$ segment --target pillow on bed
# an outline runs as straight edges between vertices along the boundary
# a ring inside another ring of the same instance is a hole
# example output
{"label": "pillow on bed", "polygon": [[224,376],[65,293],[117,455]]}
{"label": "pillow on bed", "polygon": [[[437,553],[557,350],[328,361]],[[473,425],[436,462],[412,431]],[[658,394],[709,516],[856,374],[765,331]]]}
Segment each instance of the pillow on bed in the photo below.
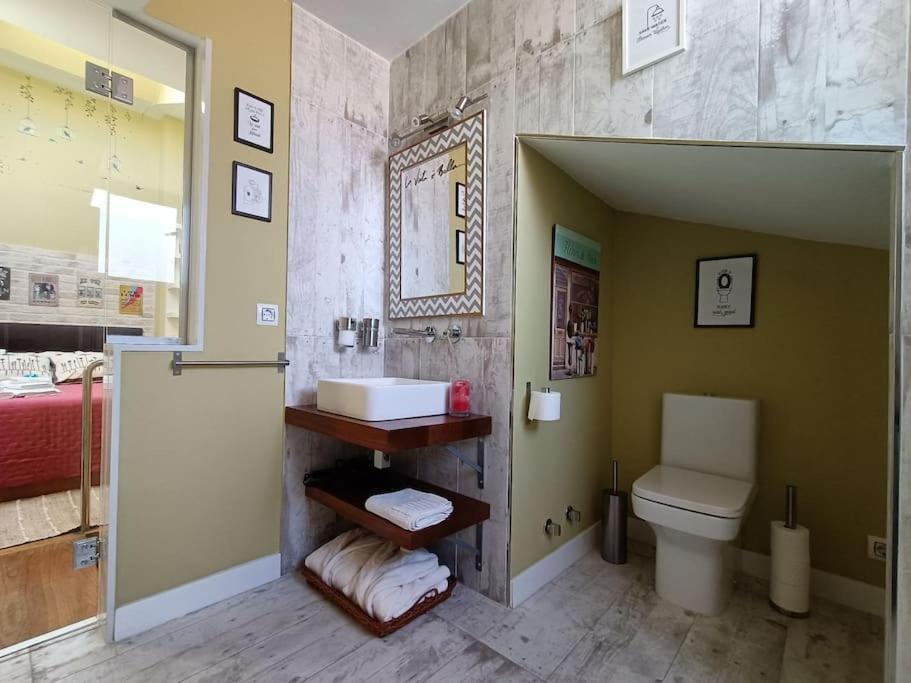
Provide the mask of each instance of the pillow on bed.
{"label": "pillow on bed", "polygon": [[[45,352],[40,354],[49,360],[52,368],[54,383],[61,383],[82,381],[83,374],[85,367],[94,361],[101,360],[104,355],[100,352]],[[103,366],[99,366],[93,372],[93,379],[103,377]]]}
{"label": "pillow on bed", "polygon": [[0,380],[30,376],[36,376],[52,380],[52,369],[50,360],[40,354],[34,353],[5,353],[0,353]]}

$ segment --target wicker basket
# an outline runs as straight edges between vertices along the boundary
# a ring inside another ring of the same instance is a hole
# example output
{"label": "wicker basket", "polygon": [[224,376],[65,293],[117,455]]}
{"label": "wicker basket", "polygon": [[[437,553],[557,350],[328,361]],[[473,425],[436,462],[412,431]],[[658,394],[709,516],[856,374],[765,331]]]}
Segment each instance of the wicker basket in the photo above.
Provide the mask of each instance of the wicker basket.
{"label": "wicker basket", "polygon": [[370,632],[379,637],[384,637],[398,630],[450,597],[457,581],[449,576],[447,589],[439,594],[434,588],[406,612],[397,618],[387,621],[381,622],[371,617],[356,604],[341,592],[324,582],[318,575],[304,566],[301,571],[308,583],[336,604]]}

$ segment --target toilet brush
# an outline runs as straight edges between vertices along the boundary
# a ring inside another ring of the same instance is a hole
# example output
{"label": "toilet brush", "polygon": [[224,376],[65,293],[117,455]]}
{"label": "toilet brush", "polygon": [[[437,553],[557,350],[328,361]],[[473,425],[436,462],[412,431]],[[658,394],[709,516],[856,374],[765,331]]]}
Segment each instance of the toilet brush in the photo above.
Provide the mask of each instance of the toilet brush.
{"label": "toilet brush", "polygon": [[625,564],[627,560],[627,530],[628,498],[627,493],[619,490],[619,464],[617,460],[612,460],[612,487],[602,492],[602,523],[603,539],[601,553],[602,558],[609,563],[618,564]]}

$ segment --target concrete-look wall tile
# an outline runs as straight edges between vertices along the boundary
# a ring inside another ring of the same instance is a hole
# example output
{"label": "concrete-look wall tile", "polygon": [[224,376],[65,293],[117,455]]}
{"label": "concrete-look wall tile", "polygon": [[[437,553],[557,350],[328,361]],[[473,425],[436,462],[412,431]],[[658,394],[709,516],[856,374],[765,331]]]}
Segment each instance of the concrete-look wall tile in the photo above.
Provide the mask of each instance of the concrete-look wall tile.
{"label": "concrete-look wall tile", "polygon": [[344,115],[346,119],[371,131],[382,136],[387,134],[389,103],[390,66],[388,62],[355,41],[346,38],[345,87]]}
{"label": "concrete-look wall tile", "polygon": [[338,289],[334,296],[343,308],[337,307],[336,314],[359,317],[374,317],[382,319],[384,307],[385,257],[385,209],[386,139],[354,125],[348,125],[345,181],[341,188],[345,221],[344,231],[339,235]]}
{"label": "concrete-look wall tile", "polygon": [[574,0],[526,0],[516,11],[516,47],[520,61],[523,56],[538,55],[569,39],[573,34],[575,7]]}
{"label": "concrete-look wall tile", "polygon": [[824,41],[826,0],[762,0],[761,9],[759,123],[759,140],[796,140],[813,141],[825,139],[825,82]]}
{"label": "concrete-look wall tile", "polygon": [[488,186],[492,174],[505,168],[512,168],[514,159],[516,89],[514,69],[510,69],[499,74],[481,87],[468,93],[473,98],[486,94],[487,98],[479,102],[465,113],[469,115],[481,110],[486,110],[486,167]]}
{"label": "concrete-look wall tile", "polygon": [[908,98],[906,88],[907,48],[909,3],[905,0],[829,0],[827,6],[825,54],[826,66],[825,116],[826,142],[857,142],[895,144],[904,144]]}
{"label": "concrete-look wall tile", "polygon": [[389,121],[388,126],[390,133],[401,133],[409,128],[408,97],[408,71],[410,63],[406,52],[393,60],[390,65]]}
{"label": "concrete-look wall tile", "polygon": [[601,22],[609,17],[620,14],[622,4],[621,0],[576,0],[576,7],[575,11],[576,19],[575,25],[577,33],[583,31]]}
{"label": "concrete-look wall tile", "polygon": [[475,0],[467,5],[468,20],[467,41],[467,89],[471,91],[482,87],[501,72],[514,68],[516,58],[515,37],[517,0]]}
{"label": "concrete-look wall tile", "polygon": [[755,140],[757,135],[759,0],[703,0],[687,3],[688,50],[654,66],[653,135],[657,137],[732,140]]}
{"label": "concrete-look wall tile", "polygon": [[345,97],[345,36],[295,4],[292,4],[293,21],[292,50],[292,76],[291,87],[292,97],[299,97],[338,116],[344,115]]}
{"label": "concrete-look wall tile", "polygon": [[420,347],[422,343],[420,339],[387,337],[385,341],[385,376],[414,379],[419,379],[420,367]]}
{"label": "concrete-look wall tile", "polygon": [[340,260],[339,237],[345,228],[344,195],[339,186],[339,179],[346,178],[348,124],[343,120],[299,98],[292,100],[292,130],[290,171],[292,192],[290,198],[287,328],[289,336],[329,336],[332,332],[332,319],[335,315],[335,296],[339,289],[339,270]]}
{"label": "concrete-look wall tile", "polygon": [[645,69],[624,78],[622,71],[621,28],[620,13],[615,13],[612,17],[577,33],[575,45],[574,135],[601,136],[650,137],[652,132],[652,93],[653,69]]}
{"label": "concrete-look wall tile", "polygon": [[286,341],[287,355],[291,363],[286,375],[286,405],[303,405],[315,403],[317,380],[321,378],[339,377],[341,370],[341,355],[332,338],[326,337],[300,336],[302,337],[288,337]]}
{"label": "concrete-look wall tile", "polygon": [[520,59],[517,69],[516,82],[516,133],[572,134],[573,112],[573,39],[559,43],[537,56]]}

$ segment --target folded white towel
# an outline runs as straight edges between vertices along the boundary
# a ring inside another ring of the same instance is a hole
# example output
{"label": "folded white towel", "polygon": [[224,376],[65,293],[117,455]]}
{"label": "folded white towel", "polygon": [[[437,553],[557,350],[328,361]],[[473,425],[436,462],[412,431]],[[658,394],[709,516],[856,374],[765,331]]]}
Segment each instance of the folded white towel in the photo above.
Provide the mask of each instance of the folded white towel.
{"label": "folded white towel", "polygon": [[376,548],[373,553],[367,560],[353,579],[343,590],[346,595],[360,605],[363,601],[363,596],[378,576],[380,568],[400,551],[396,544],[389,542]]}
{"label": "folded white towel", "polygon": [[367,510],[382,517],[407,530],[414,531],[426,528],[438,524],[446,519],[452,514],[453,508],[451,501],[435,494],[407,488],[395,492],[371,496],[366,501],[365,506]]}
{"label": "folded white towel", "polygon": [[322,577],[326,583],[342,591],[351,583],[361,570],[365,563],[378,548],[388,543],[374,534],[366,534],[349,544],[326,563],[323,568]]}
{"label": "folded white towel", "polygon": [[352,542],[367,533],[363,528],[355,528],[341,534],[327,543],[312,552],[305,560],[305,566],[322,578],[325,564],[335,556],[339,552]]}
{"label": "folded white towel", "polygon": [[369,614],[368,603],[368,595],[378,581],[389,576],[392,572],[406,568],[403,572],[400,572],[397,576],[414,579],[419,577],[430,565],[424,564],[422,569],[414,566],[423,563],[438,563],[436,556],[423,549],[411,551],[396,548],[395,552],[382,561],[375,561],[366,566],[358,577],[355,587],[354,598]]}
{"label": "folded white towel", "polygon": [[15,378],[0,380],[0,398],[9,398],[60,393],[60,392],[48,378],[32,378],[22,377],[20,378]]}
{"label": "folded white towel", "polygon": [[399,586],[386,584],[377,587],[370,597],[374,618],[384,622],[399,617],[420,601],[428,591],[435,589],[439,592],[443,592],[447,586],[447,579],[450,574],[448,567],[437,565],[436,568],[417,579]]}

